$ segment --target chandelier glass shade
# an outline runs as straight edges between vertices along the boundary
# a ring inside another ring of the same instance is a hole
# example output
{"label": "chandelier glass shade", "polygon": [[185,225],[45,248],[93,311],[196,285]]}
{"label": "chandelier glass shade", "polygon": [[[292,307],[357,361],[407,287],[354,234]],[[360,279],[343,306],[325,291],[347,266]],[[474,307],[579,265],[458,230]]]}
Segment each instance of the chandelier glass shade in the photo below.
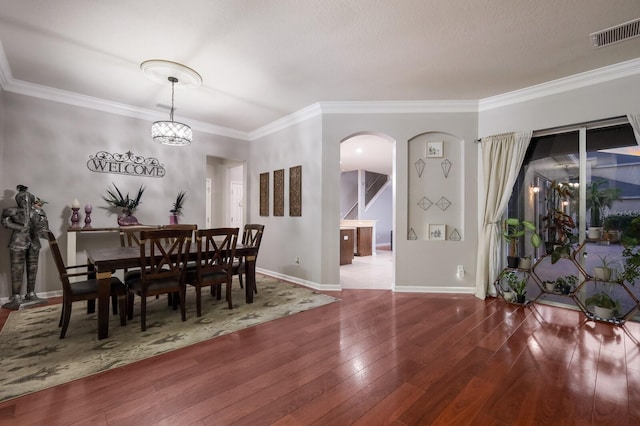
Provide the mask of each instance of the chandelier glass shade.
{"label": "chandelier glass shade", "polygon": [[188,125],[174,121],[173,117],[174,109],[174,95],[175,85],[178,81],[178,79],[174,77],[168,77],[168,79],[172,85],[172,94],[170,116],[170,121],[157,121],[153,123],[151,130],[152,137],[155,141],[165,145],[180,146],[190,145],[192,140],[192,130]]}

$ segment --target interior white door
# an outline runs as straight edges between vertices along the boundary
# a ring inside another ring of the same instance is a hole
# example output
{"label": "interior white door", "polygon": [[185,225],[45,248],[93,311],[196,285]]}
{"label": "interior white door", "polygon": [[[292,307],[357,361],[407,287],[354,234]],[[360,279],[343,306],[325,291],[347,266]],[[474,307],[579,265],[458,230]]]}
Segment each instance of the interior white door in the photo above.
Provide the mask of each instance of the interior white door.
{"label": "interior white door", "polygon": [[206,190],[205,199],[206,210],[205,215],[205,225],[207,229],[212,228],[212,207],[211,203],[212,197],[212,179],[207,177],[205,186]]}
{"label": "interior white door", "polygon": [[243,183],[239,182],[231,182],[230,194],[230,227],[237,227],[241,229],[244,227],[243,218]]}

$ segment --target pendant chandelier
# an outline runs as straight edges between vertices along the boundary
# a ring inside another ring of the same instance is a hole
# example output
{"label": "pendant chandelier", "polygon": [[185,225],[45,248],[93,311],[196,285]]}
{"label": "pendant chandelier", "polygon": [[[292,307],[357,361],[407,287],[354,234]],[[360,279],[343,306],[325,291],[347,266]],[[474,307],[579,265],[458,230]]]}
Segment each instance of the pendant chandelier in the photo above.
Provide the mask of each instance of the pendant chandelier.
{"label": "pendant chandelier", "polygon": [[201,76],[195,71],[190,68],[176,62],[161,60],[147,60],[140,65],[142,70],[150,79],[164,84],[167,80],[171,83],[171,101],[170,116],[168,121],[158,121],[154,122],[151,128],[152,139],[165,145],[178,146],[183,146],[190,145],[192,141],[192,131],[190,126],[180,122],[174,121],[175,99],[175,86],[178,85],[185,87],[196,87],[200,85],[202,81]]}
{"label": "pendant chandelier", "polygon": [[171,76],[167,78],[171,83],[172,91],[170,117],[170,121],[157,121],[153,123],[151,130],[152,137],[155,141],[166,145],[179,146],[190,145],[192,140],[192,130],[188,125],[174,121],[174,98],[175,84],[179,80],[175,77]]}

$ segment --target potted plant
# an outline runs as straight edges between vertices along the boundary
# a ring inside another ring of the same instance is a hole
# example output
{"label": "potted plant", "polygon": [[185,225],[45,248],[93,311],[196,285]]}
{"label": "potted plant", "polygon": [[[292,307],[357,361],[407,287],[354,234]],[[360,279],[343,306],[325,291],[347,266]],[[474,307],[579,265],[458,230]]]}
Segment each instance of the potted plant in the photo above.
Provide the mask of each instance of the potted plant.
{"label": "potted plant", "polygon": [[511,285],[511,288],[515,294],[515,298],[517,303],[524,304],[526,300],[526,278],[521,278],[523,279],[518,279],[515,283]]}
{"label": "potted plant", "polygon": [[625,235],[622,240],[622,243],[624,247],[622,254],[623,259],[623,270],[619,277],[619,282],[625,282],[625,281],[634,286],[636,279],[640,277],[640,217],[633,220],[630,224]]}
{"label": "potted plant", "polygon": [[508,218],[503,221],[503,231],[502,235],[509,245],[509,252],[507,258],[508,267],[515,268],[519,267],[518,246],[519,239],[524,236],[527,232],[531,235],[530,240],[534,248],[538,248],[541,244],[541,237],[536,231],[536,227],[534,223],[516,218]]}
{"label": "potted plant", "polygon": [[186,191],[180,191],[177,196],[176,200],[173,204],[173,209],[170,210],[171,215],[170,218],[170,224],[179,224],[179,218],[182,214],[183,205],[186,193]]}
{"label": "potted plant", "polygon": [[611,267],[613,264],[613,260],[609,259],[608,256],[598,256],[601,262],[600,262],[599,266],[593,267],[594,275],[594,279],[601,281],[611,281],[612,273],[613,269]]}
{"label": "potted plant", "polygon": [[575,239],[574,233],[575,229],[575,224],[571,216],[564,212],[562,202],[573,198],[572,192],[569,185],[552,181],[549,188],[546,193],[547,214],[542,219],[545,223],[546,237],[547,239],[545,243],[546,252],[551,255],[551,263],[554,264],[563,256],[569,256],[571,253],[571,245]]}
{"label": "potted plant", "polygon": [[518,267],[521,269],[531,269],[532,263],[532,258],[529,256],[524,256],[520,258]]}
{"label": "potted plant", "polygon": [[569,294],[574,291],[575,285],[578,281],[578,277],[574,275],[568,275],[568,276],[556,278],[555,283],[555,289],[563,294]]}
{"label": "potted plant", "polygon": [[512,287],[516,285],[518,281],[518,277],[516,272],[508,270],[503,270],[500,276],[502,284],[501,286],[504,299],[508,302],[513,302],[516,296],[514,292],[512,291]]}
{"label": "potted plant", "polygon": [[602,188],[603,184],[608,184],[607,180],[602,179],[593,181],[586,186],[586,206],[590,211],[589,239],[598,239],[601,237],[602,217],[602,211],[604,207],[611,208],[613,202],[620,199],[621,190],[617,188]]}
{"label": "potted plant", "polygon": [[107,189],[107,197],[103,196],[102,198],[112,207],[121,209],[121,213],[118,217],[118,223],[120,226],[139,225],[137,218],[132,214],[139,205],[145,188],[141,185],[136,196],[137,197],[130,197],[128,192],[125,196],[113,182],[114,191]]}
{"label": "potted plant", "polygon": [[554,280],[544,280],[543,283],[547,292],[556,292],[556,281]]}
{"label": "potted plant", "polygon": [[620,308],[619,302],[615,300],[605,292],[601,291],[589,297],[585,301],[586,306],[593,306],[595,316],[607,320],[613,318]]}

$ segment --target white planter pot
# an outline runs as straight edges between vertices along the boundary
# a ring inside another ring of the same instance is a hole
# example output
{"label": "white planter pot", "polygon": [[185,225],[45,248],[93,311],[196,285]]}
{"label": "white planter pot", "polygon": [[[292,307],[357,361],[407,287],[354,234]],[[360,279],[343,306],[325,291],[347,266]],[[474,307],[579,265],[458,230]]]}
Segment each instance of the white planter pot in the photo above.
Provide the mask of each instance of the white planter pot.
{"label": "white planter pot", "polygon": [[610,281],[612,273],[612,271],[610,268],[600,267],[594,267],[594,278],[601,281]]}
{"label": "white planter pot", "polygon": [[515,293],[514,293],[510,291],[505,291],[503,294],[503,298],[508,302],[513,302],[515,299]]}
{"label": "white planter pot", "polygon": [[590,239],[597,240],[601,238],[601,229],[598,227],[592,227],[588,229],[588,238]]}
{"label": "white planter pot", "polygon": [[553,283],[545,283],[545,287],[548,292],[554,292],[555,290],[555,282],[551,282]]}
{"label": "white planter pot", "polygon": [[530,269],[532,264],[531,258],[520,258],[519,263],[519,265],[518,265],[520,269]]}
{"label": "white planter pot", "polygon": [[613,316],[614,310],[609,308],[605,308],[597,306],[594,306],[594,314],[598,317],[602,319],[608,319],[606,320],[613,318]]}

